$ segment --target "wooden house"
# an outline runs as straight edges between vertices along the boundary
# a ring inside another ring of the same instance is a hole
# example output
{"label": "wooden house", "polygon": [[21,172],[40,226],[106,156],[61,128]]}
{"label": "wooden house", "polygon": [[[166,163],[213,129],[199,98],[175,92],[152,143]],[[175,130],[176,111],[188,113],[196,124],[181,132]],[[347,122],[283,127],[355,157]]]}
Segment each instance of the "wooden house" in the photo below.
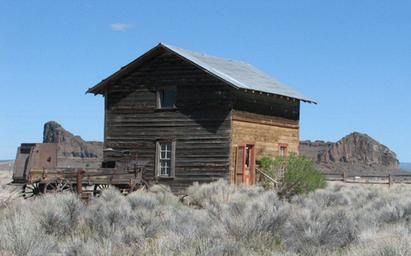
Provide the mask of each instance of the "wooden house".
{"label": "wooden house", "polygon": [[235,184],[254,184],[256,176],[256,161],[264,155],[277,156],[299,151],[299,126],[300,102],[314,102],[248,64],[197,53],[161,43],[87,91],[88,93],[101,94],[105,99],[104,146],[114,150],[107,150],[104,155],[104,165],[111,166],[122,157],[118,152],[129,152],[145,163],[144,177],[151,182],[167,184],[175,191],[185,188],[195,182],[208,182],[223,178]]}

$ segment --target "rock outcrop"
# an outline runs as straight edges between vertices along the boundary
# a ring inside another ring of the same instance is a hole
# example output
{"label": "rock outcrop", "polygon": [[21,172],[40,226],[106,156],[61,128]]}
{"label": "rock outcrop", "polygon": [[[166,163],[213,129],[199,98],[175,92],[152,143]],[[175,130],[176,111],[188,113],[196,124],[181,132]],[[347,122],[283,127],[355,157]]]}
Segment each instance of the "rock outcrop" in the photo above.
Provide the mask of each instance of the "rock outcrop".
{"label": "rock outcrop", "polygon": [[103,143],[95,141],[84,141],[80,136],[76,136],[64,129],[61,125],[53,121],[49,121],[44,126],[43,139],[43,143],[57,143],[58,147],[58,155],[59,161],[68,167],[75,167],[79,166],[86,161],[90,167],[98,167],[101,163],[103,156]]}
{"label": "rock outcrop", "polygon": [[395,168],[399,168],[399,162],[396,157],[396,154],[387,147],[381,144],[372,138],[365,134],[354,132],[335,143],[330,146],[329,149],[322,153],[319,160],[322,162],[343,162],[352,164],[359,163],[363,163],[369,165],[381,165],[391,169]]}
{"label": "rock outcrop", "polygon": [[337,142],[336,143],[320,141],[301,141],[300,146],[300,153],[313,159],[320,169],[327,172],[341,172],[343,171],[351,173],[382,173],[399,172],[399,162],[394,152],[366,134],[355,132],[346,136]]}

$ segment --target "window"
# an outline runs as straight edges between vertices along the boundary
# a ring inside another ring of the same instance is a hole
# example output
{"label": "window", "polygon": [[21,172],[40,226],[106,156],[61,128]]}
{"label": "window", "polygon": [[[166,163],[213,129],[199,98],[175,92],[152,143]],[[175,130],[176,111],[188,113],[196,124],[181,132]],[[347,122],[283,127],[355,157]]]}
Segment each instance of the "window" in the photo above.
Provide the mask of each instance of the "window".
{"label": "window", "polygon": [[165,143],[160,143],[160,157],[159,161],[160,171],[160,176],[170,176],[171,172],[171,143],[167,142]]}
{"label": "window", "polygon": [[174,141],[157,141],[156,150],[156,172],[158,177],[173,177],[174,175],[175,143]]}
{"label": "window", "polygon": [[103,161],[102,164],[102,168],[115,168],[115,166],[116,162],[114,161]]}
{"label": "window", "polygon": [[176,88],[174,87],[169,87],[167,88],[162,88],[158,89],[157,94],[157,108],[174,108],[176,105]]}
{"label": "window", "polygon": [[286,144],[280,144],[279,147],[279,155],[282,156],[287,156],[288,152],[288,145]]}

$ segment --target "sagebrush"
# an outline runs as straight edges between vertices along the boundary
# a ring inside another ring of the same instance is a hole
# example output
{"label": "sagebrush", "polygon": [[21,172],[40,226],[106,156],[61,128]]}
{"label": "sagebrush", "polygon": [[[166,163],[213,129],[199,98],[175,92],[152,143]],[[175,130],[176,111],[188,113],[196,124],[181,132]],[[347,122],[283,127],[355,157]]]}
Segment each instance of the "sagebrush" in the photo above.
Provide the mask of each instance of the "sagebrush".
{"label": "sagebrush", "polygon": [[190,187],[184,200],[172,194],[168,188],[163,186],[154,186],[147,192],[138,191],[125,197],[113,189],[104,191],[101,197],[92,199],[86,206],[75,194],[46,195],[35,200],[19,200],[1,205],[0,214],[0,255],[46,255],[50,254],[67,255],[411,255],[411,188],[399,185],[391,188],[376,186],[365,187],[335,184],[308,194],[291,197],[290,200],[281,200],[274,191],[267,191],[257,186],[252,187],[232,186],[221,180],[217,182],[202,185],[196,184]]}

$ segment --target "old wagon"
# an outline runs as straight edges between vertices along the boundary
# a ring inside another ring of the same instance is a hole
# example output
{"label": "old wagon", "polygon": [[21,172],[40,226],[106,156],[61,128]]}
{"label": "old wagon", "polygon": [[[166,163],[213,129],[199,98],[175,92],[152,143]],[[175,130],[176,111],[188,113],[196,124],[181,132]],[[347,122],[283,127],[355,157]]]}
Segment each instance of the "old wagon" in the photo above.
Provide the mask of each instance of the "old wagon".
{"label": "old wagon", "polygon": [[46,193],[56,193],[66,191],[71,191],[79,193],[82,197],[87,198],[91,196],[98,196],[102,190],[112,186],[118,188],[122,192],[126,194],[135,190],[146,187],[148,185],[143,176],[143,171],[145,163],[137,160],[135,156],[123,153],[123,157],[114,164],[105,165],[101,168],[88,168],[85,163],[84,167],[62,167],[58,165],[59,160],[57,152],[58,148],[56,144],[51,143],[31,144],[22,144],[18,149],[16,160],[13,172],[13,183],[22,185],[22,194],[25,198],[29,198]]}

